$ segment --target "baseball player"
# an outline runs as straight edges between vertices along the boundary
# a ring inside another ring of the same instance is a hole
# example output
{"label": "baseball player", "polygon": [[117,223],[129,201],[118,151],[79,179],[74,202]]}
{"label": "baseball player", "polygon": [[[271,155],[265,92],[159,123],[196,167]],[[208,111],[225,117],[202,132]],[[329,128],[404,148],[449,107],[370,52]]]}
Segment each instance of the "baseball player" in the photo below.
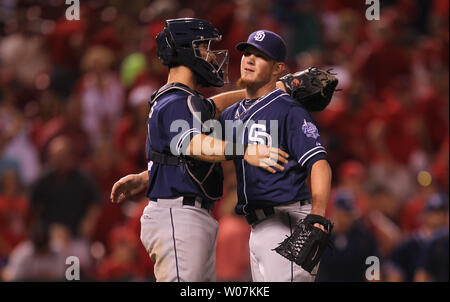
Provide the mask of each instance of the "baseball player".
{"label": "baseball player", "polygon": [[226,93],[207,100],[195,90],[196,85],[222,87],[226,81],[226,72],[228,56],[227,51],[213,51],[211,47],[213,43],[221,39],[219,32],[210,22],[192,18],[166,20],[164,28],[156,38],[158,54],[163,64],[169,67],[168,83],[152,95],[150,102],[147,143],[148,170],[138,174],[134,174],[124,177],[114,184],[111,194],[112,202],[118,202],[147,188],[146,194],[150,200],[141,217],[141,241],[155,264],[154,269],[156,281],[214,281],[216,277],[215,268],[215,249],[218,223],[210,214],[215,201],[219,200],[222,194],[222,170],[218,162],[233,159],[241,159],[253,166],[265,165],[258,168],[269,173],[275,173],[284,169],[275,159],[287,164],[287,154],[281,150],[263,145],[245,146],[241,144],[226,143],[209,135],[203,131],[205,123],[218,115],[227,107],[244,95],[242,91]]}
{"label": "baseball player", "polygon": [[[236,48],[244,53],[241,60],[241,77],[237,83],[245,89],[245,99],[234,104],[223,112],[219,118],[225,132],[229,132],[231,126],[236,129],[232,142],[244,144],[265,144],[285,150],[289,155],[289,160],[282,172],[274,174],[250,165],[242,159],[234,159],[236,169],[238,202],[235,209],[238,214],[244,215],[251,226],[251,233],[249,242],[252,277],[254,281],[314,281],[318,266],[310,273],[299,266],[276,253],[273,249],[288,236],[292,234],[294,225],[309,214],[324,216],[329,196],[331,183],[331,170],[327,160],[327,153],[320,139],[319,131],[308,111],[286,93],[276,87],[276,82],[285,67],[286,48],[281,36],[266,30],[258,30],[250,35],[247,42],[239,43]],[[306,183],[308,176],[311,183],[311,192]],[[323,228],[319,223],[316,227]]]}

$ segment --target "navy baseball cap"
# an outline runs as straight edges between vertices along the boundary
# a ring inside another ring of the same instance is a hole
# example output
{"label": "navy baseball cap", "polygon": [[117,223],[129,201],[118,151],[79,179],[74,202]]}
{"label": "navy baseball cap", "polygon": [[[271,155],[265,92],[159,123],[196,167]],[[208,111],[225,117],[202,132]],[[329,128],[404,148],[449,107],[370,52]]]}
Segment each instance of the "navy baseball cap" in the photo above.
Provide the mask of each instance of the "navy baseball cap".
{"label": "navy baseball cap", "polygon": [[237,44],[236,49],[240,51],[244,51],[248,46],[252,46],[256,48],[268,56],[276,61],[280,62],[284,62],[286,55],[286,48],[285,43],[282,38],[278,35],[270,31],[266,30],[258,30],[249,35],[247,42],[241,42]]}

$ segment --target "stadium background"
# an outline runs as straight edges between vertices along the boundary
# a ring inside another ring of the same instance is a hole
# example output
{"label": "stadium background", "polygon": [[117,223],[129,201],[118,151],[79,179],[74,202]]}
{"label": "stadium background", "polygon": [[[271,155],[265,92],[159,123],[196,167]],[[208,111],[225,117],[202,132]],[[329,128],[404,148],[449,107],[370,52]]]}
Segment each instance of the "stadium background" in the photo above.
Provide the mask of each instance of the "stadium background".
{"label": "stadium background", "polygon": [[[220,89],[202,89],[206,97],[234,87],[239,74],[240,55],[233,47],[256,29],[265,28],[281,34],[288,44],[288,65],[290,73],[311,66],[334,69],[339,75],[341,92],[336,94],[330,106],[322,113],[314,114],[333,169],[333,185],[328,215],[335,221],[334,252],[323,260],[319,279],[325,281],[366,281],[367,256],[377,256],[381,266],[380,281],[448,281],[448,242],[449,60],[448,0],[382,0],[380,20],[368,21],[365,17],[367,6],[363,0],[244,0],[224,1],[176,0],[139,1],[81,1],[80,21],[65,20],[66,5],[64,0],[34,1],[2,0],[0,8],[0,281],[65,281],[66,257],[77,256],[80,260],[82,281],[153,281],[152,265],[139,239],[139,217],[147,201],[143,195],[119,205],[110,204],[109,196],[112,184],[125,174],[140,172],[146,168],[145,149],[147,102],[152,92],[165,83],[167,71],[157,60],[154,38],[167,18],[196,17],[210,20],[224,36],[219,48],[230,50],[230,85]],[[224,196],[213,212],[220,225],[217,246],[217,280],[222,281],[250,281],[248,245],[249,228],[244,219],[232,214],[236,198],[233,166],[225,162]],[[78,170],[76,180],[68,176]]]}

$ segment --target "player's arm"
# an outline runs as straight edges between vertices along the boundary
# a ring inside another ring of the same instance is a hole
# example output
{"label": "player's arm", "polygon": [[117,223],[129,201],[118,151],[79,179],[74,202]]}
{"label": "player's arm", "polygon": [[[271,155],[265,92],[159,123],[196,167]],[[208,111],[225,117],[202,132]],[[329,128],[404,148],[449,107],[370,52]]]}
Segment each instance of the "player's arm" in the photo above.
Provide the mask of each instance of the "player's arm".
{"label": "player's arm", "polygon": [[118,180],[113,186],[111,192],[110,198],[113,203],[119,203],[125,200],[130,197],[140,193],[147,187],[148,183],[148,171],[146,170],[142,172],[137,174],[130,174]]}
{"label": "player's arm", "polygon": [[213,100],[216,107],[216,111],[215,114],[214,119],[217,119],[224,110],[235,103],[245,98],[245,89],[240,89],[242,90],[235,90],[222,93],[221,93],[210,98]]}
{"label": "player's arm", "polygon": [[315,215],[325,216],[325,213],[330,194],[331,186],[331,179],[332,175],[331,168],[327,160],[321,159],[314,163],[311,169],[310,179],[311,183],[312,205],[311,214],[317,214]]}
{"label": "player's arm", "polygon": [[[216,110],[215,114],[214,119],[217,119],[224,110],[235,103],[245,98],[245,89],[241,89],[239,90],[234,90],[226,92],[221,93],[217,95],[211,97],[215,104]],[[286,91],[284,84],[280,81],[277,81],[276,86],[280,89],[284,91]]]}
{"label": "player's arm", "polygon": [[287,138],[288,151],[308,173],[312,198],[312,209],[311,214],[324,216],[330,194],[331,186],[331,168],[328,162],[326,151],[321,142],[319,132],[309,114],[301,106],[293,106],[288,109],[284,130]]}
{"label": "player's arm", "polygon": [[260,167],[272,173],[276,173],[275,168],[281,171],[284,170],[283,166],[277,163],[280,162],[286,164],[289,155],[285,152],[277,148],[271,147],[264,145],[248,145],[246,148],[242,145],[235,145],[232,143],[223,141],[204,134],[197,134],[191,140],[185,154],[198,160],[209,162],[219,162],[229,160],[242,158],[252,165]]}

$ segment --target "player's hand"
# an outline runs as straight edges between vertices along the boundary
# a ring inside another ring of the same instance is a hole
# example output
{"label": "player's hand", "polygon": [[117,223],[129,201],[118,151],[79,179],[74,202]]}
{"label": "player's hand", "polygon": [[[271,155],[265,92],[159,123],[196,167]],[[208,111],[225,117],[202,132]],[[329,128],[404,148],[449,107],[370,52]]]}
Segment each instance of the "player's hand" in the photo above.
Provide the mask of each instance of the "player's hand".
{"label": "player's hand", "polygon": [[286,88],[283,82],[281,81],[277,81],[276,83],[276,87],[284,92],[286,92]]}
{"label": "player's hand", "polygon": [[[315,215],[319,215],[320,216],[325,217],[325,208],[316,206],[315,208],[314,205],[318,203],[313,203],[313,206],[310,213]],[[328,232],[325,227],[325,226],[319,223],[315,223],[314,226],[320,229],[326,233]]]}
{"label": "player's hand", "polygon": [[141,174],[131,174],[124,177],[119,180],[113,185],[110,197],[113,203],[119,203],[129,198],[130,197],[139,193],[146,188],[147,183]]}
{"label": "player's hand", "polygon": [[318,223],[315,223],[314,226],[320,229],[326,233],[327,233],[327,231],[324,226]]}
{"label": "player's hand", "polygon": [[245,153],[244,158],[249,164],[255,166],[260,167],[266,170],[271,173],[275,173],[277,172],[274,168],[278,169],[279,171],[283,171],[284,167],[277,162],[280,162],[287,165],[288,161],[289,154],[278,148],[270,147],[266,145],[256,144],[248,145]]}

